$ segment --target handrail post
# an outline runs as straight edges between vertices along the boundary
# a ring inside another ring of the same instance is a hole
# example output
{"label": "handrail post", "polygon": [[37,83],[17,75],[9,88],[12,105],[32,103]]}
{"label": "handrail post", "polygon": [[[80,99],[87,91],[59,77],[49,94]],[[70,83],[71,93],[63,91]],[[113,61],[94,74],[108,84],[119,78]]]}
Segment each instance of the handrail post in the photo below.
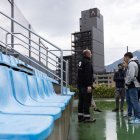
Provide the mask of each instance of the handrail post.
{"label": "handrail post", "polygon": [[[28,31],[29,32],[28,36],[29,34],[29,58],[31,58],[31,33],[32,32]],[[31,25],[29,23],[29,28],[31,31]]]}
{"label": "handrail post", "polygon": [[41,52],[40,54],[41,49],[40,44],[41,46],[41,39],[39,37],[39,62],[41,62]]}
{"label": "handrail post", "polygon": [[8,47],[7,49],[8,45],[7,46],[8,42],[8,34],[10,33],[6,33],[5,39],[6,49],[6,53],[7,55],[7,51]]}
{"label": "handrail post", "polygon": [[[14,0],[11,0],[11,18],[14,19]],[[11,20],[11,33],[14,33],[14,22],[15,21]],[[11,36],[11,40],[12,48],[14,48],[14,38],[12,34]]]}
{"label": "handrail post", "polygon": [[63,51],[61,49],[61,96],[63,93]]}
{"label": "handrail post", "polygon": [[68,59],[66,62],[66,74],[65,72],[66,78],[66,94],[67,94],[68,82]]}
{"label": "handrail post", "polygon": [[48,51],[46,49],[46,66],[48,69]]}

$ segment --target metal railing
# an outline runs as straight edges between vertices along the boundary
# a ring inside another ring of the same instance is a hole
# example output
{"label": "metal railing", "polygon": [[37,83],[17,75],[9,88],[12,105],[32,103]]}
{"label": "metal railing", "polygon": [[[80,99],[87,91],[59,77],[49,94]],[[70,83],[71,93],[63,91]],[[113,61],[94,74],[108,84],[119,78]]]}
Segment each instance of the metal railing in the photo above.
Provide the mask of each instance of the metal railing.
{"label": "metal railing", "polygon": [[[15,49],[11,46],[19,45],[28,50],[30,55],[32,53],[39,57],[39,62],[42,59],[46,61],[46,68],[45,68],[38,63],[33,60],[30,58],[26,56],[18,52],[20,54],[29,60],[35,63],[40,67],[44,69],[50,73],[58,79],[60,80],[61,90],[61,94],[63,94],[63,86],[65,82],[66,88],[68,85],[68,62],[63,59],[63,50],[58,47],[42,37],[26,27],[22,25],[18,22],[8,16],[2,12],[0,12],[0,14],[4,16],[4,17],[8,19],[18,26],[19,26],[32,34],[39,39],[39,43],[36,42],[32,39],[21,33],[14,33],[7,30],[0,26],[0,29],[6,32],[5,41],[6,48],[6,52],[7,54],[7,49],[9,48],[13,50]],[[54,73],[49,69],[48,68],[48,63],[56,67],[56,70],[59,69],[61,74],[59,75],[58,75]],[[58,56],[50,51],[48,49],[48,45],[46,48],[46,45],[42,42],[44,42],[52,47],[54,48],[58,51],[60,52],[60,56]],[[19,42],[17,43],[9,44],[8,41],[8,35],[10,35],[17,39],[20,43]],[[57,61],[50,56],[49,55],[49,54],[53,55],[59,61]],[[38,49],[31,44],[33,43],[39,47],[39,49]],[[66,79],[64,81],[63,77],[63,73],[65,73],[65,75]],[[49,59],[54,62],[55,62],[56,65],[55,65],[51,62],[47,59]],[[46,52],[46,54],[41,51],[41,49],[44,49]],[[66,70],[63,69],[63,63],[65,64]],[[28,43],[24,40],[25,38],[28,39],[29,42]],[[16,35],[19,35],[23,37],[22,39]],[[35,53],[33,50],[33,49],[37,51],[39,53]],[[44,59],[41,55],[45,56],[46,59]],[[24,46],[27,45],[29,46],[29,48]],[[21,44],[21,42],[24,43],[26,45]],[[18,51],[16,50],[15,50],[16,52]]]}

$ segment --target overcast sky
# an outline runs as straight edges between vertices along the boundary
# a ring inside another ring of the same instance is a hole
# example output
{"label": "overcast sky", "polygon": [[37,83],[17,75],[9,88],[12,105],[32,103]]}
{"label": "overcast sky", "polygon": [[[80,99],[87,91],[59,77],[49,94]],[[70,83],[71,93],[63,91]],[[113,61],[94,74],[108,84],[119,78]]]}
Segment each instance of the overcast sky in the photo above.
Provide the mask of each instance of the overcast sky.
{"label": "overcast sky", "polygon": [[58,46],[64,49],[71,49],[71,33],[76,32],[74,31],[79,31],[79,19],[81,15],[81,11],[96,7],[100,9],[101,13],[104,17],[104,27],[105,31],[104,35],[105,45],[105,63],[108,64],[122,57],[126,50],[126,46],[128,45],[130,51],[134,51],[140,49],[140,0],[84,0],[15,0],[17,5],[30,23],[31,23],[36,32],[38,33]]}

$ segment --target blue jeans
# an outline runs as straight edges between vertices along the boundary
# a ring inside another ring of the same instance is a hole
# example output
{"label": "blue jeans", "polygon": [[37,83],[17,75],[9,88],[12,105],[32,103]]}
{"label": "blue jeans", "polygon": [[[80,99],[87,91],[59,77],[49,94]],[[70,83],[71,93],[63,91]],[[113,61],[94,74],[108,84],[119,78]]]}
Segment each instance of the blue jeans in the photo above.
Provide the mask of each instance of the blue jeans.
{"label": "blue jeans", "polygon": [[128,115],[132,115],[132,108],[134,111],[134,115],[135,117],[140,119],[140,105],[138,99],[138,88],[131,88],[127,90],[126,91],[126,98],[128,106]]}
{"label": "blue jeans", "polygon": [[126,100],[128,112],[128,116],[132,116],[133,114],[133,107],[131,103],[129,95],[128,90],[126,90]]}

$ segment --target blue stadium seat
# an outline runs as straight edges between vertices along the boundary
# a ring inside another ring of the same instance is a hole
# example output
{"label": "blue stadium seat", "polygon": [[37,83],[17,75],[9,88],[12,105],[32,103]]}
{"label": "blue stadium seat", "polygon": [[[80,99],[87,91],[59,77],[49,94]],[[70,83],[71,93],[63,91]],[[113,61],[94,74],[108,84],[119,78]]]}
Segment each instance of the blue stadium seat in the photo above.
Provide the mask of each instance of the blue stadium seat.
{"label": "blue stadium seat", "polygon": [[0,52],[0,61],[2,61],[2,52]]}
{"label": "blue stadium seat", "polygon": [[65,103],[67,105],[68,104],[67,100],[66,100],[62,98],[59,99],[59,98],[56,99],[55,97],[49,96],[48,92],[46,92],[45,87],[48,91],[48,85],[43,86],[45,85],[44,84],[43,79],[39,78],[37,78],[37,81],[38,89],[40,97],[43,97],[41,98],[48,101],[48,99],[51,103],[53,101],[54,103],[54,101],[58,103]]}
{"label": "blue stadium seat", "polygon": [[[25,101],[26,105],[33,106],[42,106],[55,107],[59,107],[63,110],[65,109],[65,105],[64,103],[60,103],[50,102],[49,99],[47,103],[47,100],[40,99],[42,98],[40,97],[38,91],[36,77],[34,76],[32,76],[22,73],[23,74],[19,73],[19,75],[22,79],[24,81],[21,86],[26,86],[28,82],[29,93],[28,91],[26,94],[27,98],[28,98],[26,102]],[[15,78],[15,79],[18,83],[18,79]]]}
{"label": "blue stadium seat", "polygon": [[64,100],[66,104],[68,104],[71,98],[70,96],[65,96],[57,95],[54,90],[52,82],[51,82],[47,80],[43,80],[44,84],[45,92],[48,96],[49,95],[50,100],[52,98],[54,98],[58,100]]}
{"label": "blue stadium seat", "polygon": [[53,128],[54,128],[54,124],[53,117],[49,116],[42,116],[24,115],[16,115],[4,114],[0,113],[0,140],[40,140],[47,139],[52,132]]}
{"label": "blue stadium seat", "polygon": [[25,62],[24,62],[21,60],[19,60],[19,64],[25,65],[26,66]]}
{"label": "blue stadium seat", "polygon": [[14,57],[15,56],[10,56],[10,62],[12,66],[17,67],[18,61],[19,60]]}
{"label": "blue stadium seat", "polygon": [[[27,101],[26,91],[27,92],[28,92],[26,87],[21,88],[22,79],[18,79],[20,80],[20,83],[17,83],[12,77],[12,81],[10,76],[12,75],[12,73],[15,75],[12,76],[16,76],[16,78],[20,78],[18,74],[16,74],[20,72],[16,72],[14,74],[10,69],[11,73],[11,74],[10,75],[9,69],[9,68],[2,66],[0,66],[0,77],[1,75],[0,82],[0,111],[4,113],[15,114],[33,115],[48,115],[53,116],[55,120],[61,117],[61,109],[56,107],[32,107],[24,106],[22,103],[26,101]],[[15,83],[12,82],[14,81]],[[16,100],[15,98],[16,96]],[[16,88],[13,88],[14,87]]]}
{"label": "blue stadium seat", "polygon": [[0,63],[10,66],[10,57],[8,55],[2,54],[1,55],[1,62]]}
{"label": "blue stadium seat", "polygon": [[61,96],[56,94],[54,89],[53,84],[51,81],[45,80],[43,81],[47,83],[48,83],[48,88],[50,89],[49,93],[50,92],[52,96],[54,96],[61,97],[62,99],[62,97],[68,100],[70,100],[72,98],[68,96]]}
{"label": "blue stadium seat", "polygon": [[57,80],[53,79],[52,78],[47,76],[47,80],[51,81],[53,83],[59,84],[59,82]]}
{"label": "blue stadium seat", "polygon": [[63,93],[64,95],[68,95],[72,96],[76,93],[75,92],[71,92],[69,88],[63,87]]}

